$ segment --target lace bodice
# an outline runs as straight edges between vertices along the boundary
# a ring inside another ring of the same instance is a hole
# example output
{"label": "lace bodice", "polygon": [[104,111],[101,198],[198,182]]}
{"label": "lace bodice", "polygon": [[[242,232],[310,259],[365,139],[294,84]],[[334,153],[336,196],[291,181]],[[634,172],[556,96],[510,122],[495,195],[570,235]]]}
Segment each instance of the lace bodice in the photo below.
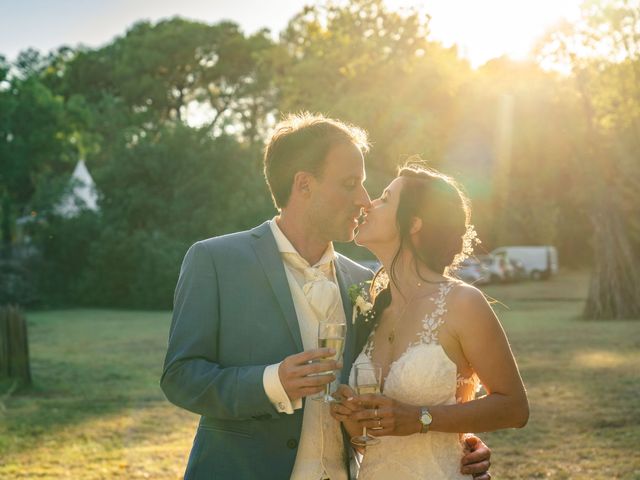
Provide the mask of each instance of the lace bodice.
{"label": "lace bodice", "polygon": [[[432,299],[435,308],[423,318],[421,331],[417,332],[417,337],[389,367],[384,383],[383,394],[402,402],[418,406],[448,405],[473,399],[479,386],[477,376],[464,377],[458,374],[457,367],[448,357],[439,342],[439,331],[444,322],[444,317],[447,312],[446,299],[449,292],[455,287],[456,283],[452,281],[441,285],[437,294]],[[358,479],[362,480],[407,479],[423,479],[442,480],[471,478],[460,474],[460,461],[463,451],[459,433],[430,432],[400,437],[382,437],[380,444],[367,448]],[[355,363],[370,363],[375,346],[373,341],[375,334],[375,328]]]}

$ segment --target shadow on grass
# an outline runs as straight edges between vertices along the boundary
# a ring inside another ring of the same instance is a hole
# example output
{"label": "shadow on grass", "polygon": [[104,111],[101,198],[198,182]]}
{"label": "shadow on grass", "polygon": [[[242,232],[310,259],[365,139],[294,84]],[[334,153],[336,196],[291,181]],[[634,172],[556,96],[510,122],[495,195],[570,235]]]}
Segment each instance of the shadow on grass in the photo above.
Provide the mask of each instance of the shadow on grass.
{"label": "shadow on grass", "polygon": [[1,413],[0,437],[12,439],[9,443],[0,441],[0,451],[7,449],[14,454],[31,447],[48,437],[55,437],[58,431],[72,429],[77,425],[109,417],[123,416],[125,412],[164,405],[168,405],[158,385],[159,373],[156,378],[136,372],[128,372],[122,369],[122,365],[105,366],[97,369],[95,365],[72,362],[47,360],[46,364],[35,369],[39,372],[33,385],[5,395],[3,403],[4,407]]}

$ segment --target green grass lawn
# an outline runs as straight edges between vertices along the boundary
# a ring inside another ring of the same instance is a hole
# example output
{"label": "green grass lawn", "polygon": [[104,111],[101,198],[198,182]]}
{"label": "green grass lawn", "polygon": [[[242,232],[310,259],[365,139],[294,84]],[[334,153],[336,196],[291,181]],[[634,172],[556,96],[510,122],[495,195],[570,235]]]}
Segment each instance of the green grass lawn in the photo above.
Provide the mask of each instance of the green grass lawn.
{"label": "green grass lawn", "polygon": [[[34,389],[10,395],[0,393],[0,478],[58,478],[81,479],[126,478],[177,479],[183,474],[197,418],[166,403],[158,385],[170,317],[168,312],[145,312],[97,310],[65,310],[28,313]],[[640,479],[640,321],[586,322],[578,319],[586,289],[586,274],[565,273],[551,281],[487,287],[486,292],[501,303],[494,304],[512,343],[529,395],[532,413],[527,428],[481,435],[494,451],[492,473],[495,479],[549,478],[554,479]]]}

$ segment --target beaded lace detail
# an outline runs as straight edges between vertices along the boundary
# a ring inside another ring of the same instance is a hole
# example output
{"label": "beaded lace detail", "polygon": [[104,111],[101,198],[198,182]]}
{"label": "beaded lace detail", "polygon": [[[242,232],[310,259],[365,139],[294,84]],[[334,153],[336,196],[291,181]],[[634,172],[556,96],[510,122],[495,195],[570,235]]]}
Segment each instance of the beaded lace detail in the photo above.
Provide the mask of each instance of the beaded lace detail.
{"label": "beaded lace detail", "polygon": [[[418,339],[407,346],[407,350],[417,345],[424,344],[439,344],[439,340],[438,336],[440,328],[444,322],[443,315],[447,313],[446,302],[446,295],[455,287],[455,282],[447,282],[440,285],[437,295],[429,299],[435,303],[435,308],[432,313],[427,314],[422,321],[423,329],[417,333]],[[364,348],[365,355],[371,359],[374,347],[373,339],[377,328],[377,324],[372,330],[368,339],[367,343]]]}
{"label": "beaded lace detail", "polygon": [[447,313],[446,302],[446,296],[453,288],[455,284],[452,282],[448,282],[440,285],[438,295],[436,298],[431,298],[435,304],[435,308],[433,312],[429,314],[422,320],[423,330],[418,333],[421,342],[427,344],[435,344],[439,343],[439,329],[444,322],[443,315]]}

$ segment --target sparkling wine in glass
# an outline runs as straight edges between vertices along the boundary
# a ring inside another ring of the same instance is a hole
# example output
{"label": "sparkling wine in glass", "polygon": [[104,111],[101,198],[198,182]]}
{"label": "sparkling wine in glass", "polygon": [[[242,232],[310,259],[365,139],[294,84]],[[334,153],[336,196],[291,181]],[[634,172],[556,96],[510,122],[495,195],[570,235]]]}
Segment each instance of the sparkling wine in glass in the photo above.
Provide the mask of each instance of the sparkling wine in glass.
{"label": "sparkling wine in glass", "polygon": [[[355,390],[358,395],[373,394],[379,394],[381,381],[382,369],[377,365],[369,363],[354,364],[354,370]],[[365,447],[378,444],[381,441],[377,438],[367,434],[367,427],[363,427],[363,431],[362,435],[351,438],[351,443],[357,446]]]}
{"label": "sparkling wine in glass", "polygon": [[[346,323],[323,322],[319,322],[318,331],[318,344],[319,348],[330,348],[334,349],[335,353],[332,357],[327,357],[327,359],[322,361],[330,360],[339,361],[343,355],[344,345],[346,335],[347,327]],[[312,399],[322,401],[325,403],[330,403],[336,400],[331,395],[331,385],[330,383],[325,386],[325,391],[323,395]]]}

